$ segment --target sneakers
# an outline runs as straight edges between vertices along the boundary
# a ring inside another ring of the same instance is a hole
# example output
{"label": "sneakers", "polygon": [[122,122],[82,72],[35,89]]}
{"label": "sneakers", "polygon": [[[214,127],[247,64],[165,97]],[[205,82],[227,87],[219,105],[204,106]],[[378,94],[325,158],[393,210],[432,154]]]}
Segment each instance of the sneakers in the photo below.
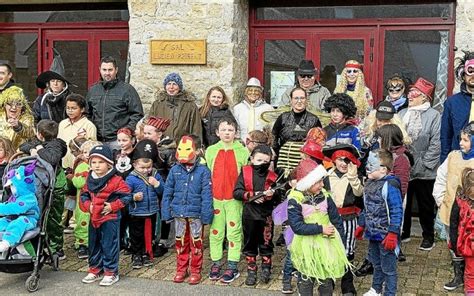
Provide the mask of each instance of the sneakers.
{"label": "sneakers", "polygon": [[148,267],[153,265],[153,262],[151,260],[149,255],[147,254],[146,254],[142,256],[142,260],[143,264],[144,267]]}
{"label": "sneakers", "polygon": [[359,269],[357,270],[356,270],[354,274],[358,277],[362,277],[371,274],[373,274],[373,266],[371,262],[369,260],[365,259],[363,263]]}
{"label": "sneakers", "polygon": [[82,282],[86,284],[90,284],[95,282],[100,279],[102,279],[102,274],[100,274],[88,273],[82,280]]}
{"label": "sneakers", "polygon": [[102,280],[99,285],[102,286],[110,286],[114,284],[119,281],[119,275],[113,275],[111,276],[104,276]]}
{"label": "sneakers", "polygon": [[282,292],[284,294],[293,294],[294,292],[291,283],[291,278],[288,280],[283,280],[282,285],[281,293]]}
{"label": "sneakers", "polygon": [[250,286],[255,286],[257,282],[257,271],[255,270],[248,269],[247,272],[247,279],[245,281],[245,285]]}
{"label": "sneakers", "polygon": [[370,290],[362,295],[365,296],[379,296],[383,295],[381,293],[377,293],[375,289],[373,288],[370,288]]}
{"label": "sneakers", "polygon": [[59,260],[65,260],[66,258],[66,256],[63,249],[59,249],[61,250],[57,250],[55,253],[58,257]]}
{"label": "sneakers", "polygon": [[88,258],[88,248],[85,246],[84,245],[80,245],[78,249],[77,254],[79,259],[84,259]]}
{"label": "sneakers", "polygon": [[215,264],[214,263],[211,267],[211,270],[209,274],[209,279],[212,280],[219,280],[221,276],[221,269],[219,265]]}
{"label": "sneakers", "polygon": [[132,268],[135,269],[139,269],[143,267],[143,261],[141,256],[139,255],[133,255],[132,258]]}
{"label": "sneakers", "polygon": [[220,281],[223,283],[230,283],[232,282],[240,276],[240,274],[238,270],[236,269],[227,269],[224,273]]}
{"label": "sneakers", "polygon": [[435,243],[434,242],[427,239],[423,239],[422,243],[420,244],[419,249],[424,251],[428,251],[432,250],[435,245]]}
{"label": "sneakers", "polygon": [[271,267],[269,266],[266,266],[262,267],[261,275],[260,276],[260,280],[265,284],[269,283],[271,278]]}

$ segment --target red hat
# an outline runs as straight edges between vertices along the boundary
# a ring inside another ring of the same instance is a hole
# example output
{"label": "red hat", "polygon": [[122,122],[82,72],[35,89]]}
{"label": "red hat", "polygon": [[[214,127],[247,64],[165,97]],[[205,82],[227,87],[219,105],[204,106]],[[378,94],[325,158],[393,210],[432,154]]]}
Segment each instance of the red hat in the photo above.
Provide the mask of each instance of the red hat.
{"label": "red hat", "polygon": [[319,165],[314,161],[310,159],[305,159],[300,162],[296,168],[296,180],[297,178],[296,190],[302,191],[306,191],[317,182],[324,178],[327,174],[327,172],[323,165]]}
{"label": "red hat", "polygon": [[433,97],[431,97],[435,87],[431,82],[421,77],[416,80],[415,84],[414,84],[409,87],[409,89],[414,88],[418,89],[420,91],[428,97],[431,102],[432,98]]}
{"label": "red hat", "polygon": [[307,139],[304,144],[301,148],[301,152],[302,152],[314,158],[322,161],[327,159],[322,152],[322,147],[315,141],[311,139]]}
{"label": "red hat", "polygon": [[154,127],[158,130],[162,132],[166,131],[171,122],[169,119],[165,119],[160,117],[155,117],[151,116],[146,120],[145,125],[150,125]]}
{"label": "red hat", "polygon": [[326,132],[323,128],[319,127],[314,127],[316,128],[312,128],[307,132],[306,139],[307,140],[312,140],[314,141],[321,146],[324,146],[327,138],[327,136]]}
{"label": "red hat", "polygon": [[358,150],[354,145],[348,144],[338,144],[338,145],[330,147],[325,147],[323,151],[324,155],[330,158],[334,163],[337,158],[346,158],[348,159],[354,164],[358,167],[360,167],[361,163],[359,159],[360,158],[360,154]]}

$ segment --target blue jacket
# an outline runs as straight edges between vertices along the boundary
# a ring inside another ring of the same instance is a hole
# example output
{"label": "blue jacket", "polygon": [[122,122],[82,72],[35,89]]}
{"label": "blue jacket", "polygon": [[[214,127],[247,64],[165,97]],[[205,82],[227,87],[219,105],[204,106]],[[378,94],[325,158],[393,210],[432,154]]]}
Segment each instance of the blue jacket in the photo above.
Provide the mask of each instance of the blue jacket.
{"label": "blue jacket", "polygon": [[443,163],[450,151],[460,149],[459,143],[460,141],[460,133],[462,129],[468,122],[472,98],[471,94],[467,93],[465,83],[461,83],[461,92],[460,92],[448,98],[444,104],[444,110],[442,114],[440,134],[441,148],[440,163]]}
{"label": "blue jacket", "polygon": [[163,192],[164,184],[162,178],[156,169],[153,169],[152,174],[160,183],[159,187],[154,187],[151,185],[141,176],[134,170],[127,176],[126,181],[131,190],[132,197],[135,193],[142,192],[143,194],[143,199],[140,201],[136,201],[132,200],[129,205],[129,212],[131,216],[149,216],[155,214],[159,212],[159,196],[161,196]]}
{"label": "blue jacket", "polygon": [[338,144],[353,144],[360,152],[361,148],[360,135],[359,129],[356,126],[345,123],[344,124],[336,125],[331,123],[324,128],[327,134],[326,146],[331,147],[335,146]]}
{"label": "blue jacket", "polygon": [[211,173],[207,166],[199,163],[199,159],[197,159],[189,171],[183,164],[178,163],[172,167],[167,178],[165,185],[162,203],[162,220],[167,221],[173,218],[200,218],[203,224],[211,224],[213,217],[213,200],[211,188]]}
{"label": "blue jacket", "polygon": [[400,182],[396,176],[389,175],[377,180],[368,180],[364,189],[364,209],[359,217],[359,225],[365,228],[365,238],[376,241],[382,241],[389,231],[399,235],[403,216],[403,212],[400,186]]}

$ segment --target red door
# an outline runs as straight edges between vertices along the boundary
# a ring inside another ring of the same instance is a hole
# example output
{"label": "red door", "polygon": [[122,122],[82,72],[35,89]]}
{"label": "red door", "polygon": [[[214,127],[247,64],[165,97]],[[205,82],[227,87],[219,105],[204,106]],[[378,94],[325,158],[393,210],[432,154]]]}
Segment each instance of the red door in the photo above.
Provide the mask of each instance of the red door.
{"label": "red door", "polygon": [[101,57],[109,55],[113,56],[117,61],[119,69],[119,78],[125,79],[128,48],[128,30],[124,29],[116,30],[91,29],[87,30],[69,29],[71,30],[48,30],[44,33],[43,44],[43,51],[42,67],[43,71],[50,69],[54,56],[54,52],[60,55],[64,64],[65,72],[65,78],[76,86],[73,91],[82,95],[86,95],[88,88],[100,78],[99,67]]}

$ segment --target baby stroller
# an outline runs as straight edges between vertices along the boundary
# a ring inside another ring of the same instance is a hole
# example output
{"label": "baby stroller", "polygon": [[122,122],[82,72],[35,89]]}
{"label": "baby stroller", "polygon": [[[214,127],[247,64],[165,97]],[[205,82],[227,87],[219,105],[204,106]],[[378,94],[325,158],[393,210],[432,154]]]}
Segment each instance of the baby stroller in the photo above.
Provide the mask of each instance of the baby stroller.
{"label": "baby stroller", "polygon": [[[7,180],[7,175],[10,170],[36,162],[36,166],[34,171],[35,179],[35,193],[38,203],[41,212],[37,227],[31,231],[27,231],[23,236],[20,243],[16,246],[12,246],[0,256],[0,272],[11,273],[19,273],[32,272],[25,282],[26,289],[30,292],[35,292],[39,285],[40,271],[45,262],[49,262],[54,270],[58,270],[59,260],[57,254],[53,255],[51,250],[46,232],[47,218],[51,206],[52,194],[55,184],[55,171],[51,165],[39,157],[33,156],[18,158],[14,155],[11,162],[6,168],[2,180],[4,184]],[[2,197],[2,201],[6,201],[12,193],[5,187]],[[3,234],[0,231],[0,240]]]}

